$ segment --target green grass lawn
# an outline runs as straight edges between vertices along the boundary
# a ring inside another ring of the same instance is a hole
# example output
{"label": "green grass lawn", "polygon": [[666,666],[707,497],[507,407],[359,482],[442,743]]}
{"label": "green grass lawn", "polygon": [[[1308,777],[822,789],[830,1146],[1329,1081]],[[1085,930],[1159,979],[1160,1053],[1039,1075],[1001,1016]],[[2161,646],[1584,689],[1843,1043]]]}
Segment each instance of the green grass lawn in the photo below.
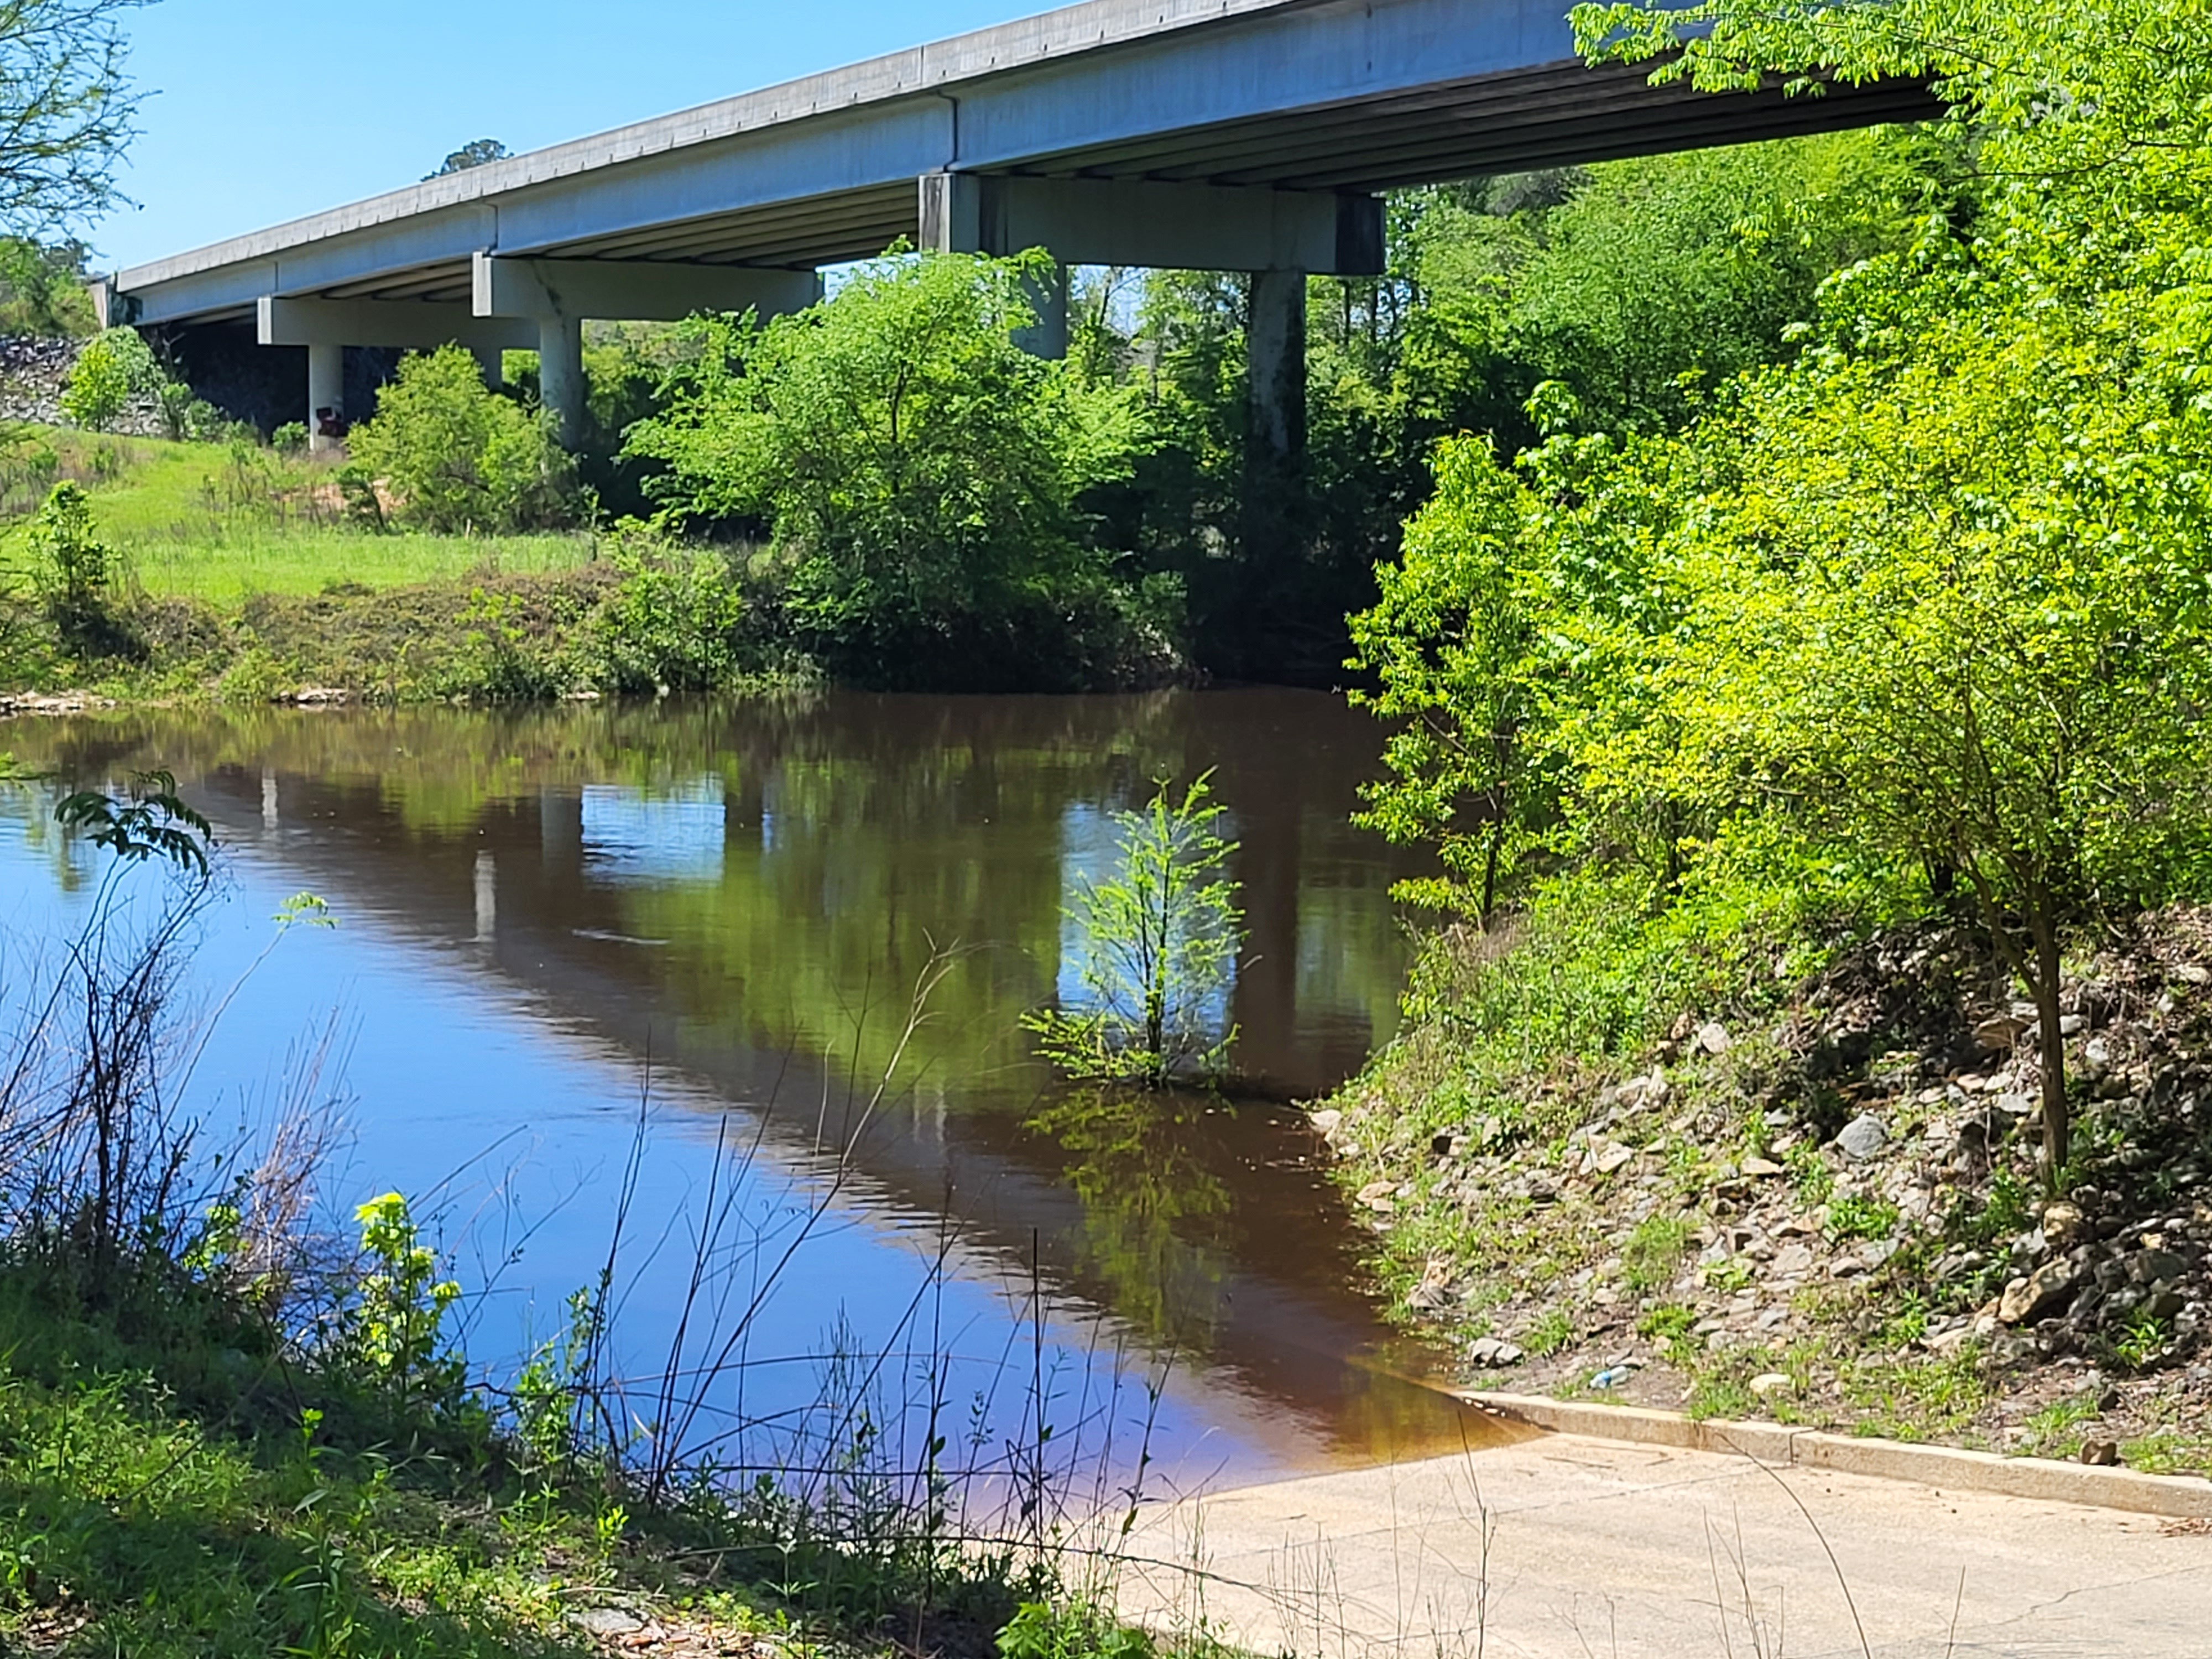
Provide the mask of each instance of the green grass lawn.
{"label": "green grass lawn", "polygon": [[[228,608],[252,593],[313,594],[340,582],[380,588],[484,571],[528,574],[571,568],[591,559],[593,541],[584,533],[497,537],[369,532],[342,522],[330,465],[265,450],[33,428],[18,449],[50,447],[58,464],[58,477],[76,479],[90,491],[100,534],[120,554],[131,576],[152,595],[192,597]],[[45,494],[43,481],[25,478],[0,492],[0,508],[19,526]]]}

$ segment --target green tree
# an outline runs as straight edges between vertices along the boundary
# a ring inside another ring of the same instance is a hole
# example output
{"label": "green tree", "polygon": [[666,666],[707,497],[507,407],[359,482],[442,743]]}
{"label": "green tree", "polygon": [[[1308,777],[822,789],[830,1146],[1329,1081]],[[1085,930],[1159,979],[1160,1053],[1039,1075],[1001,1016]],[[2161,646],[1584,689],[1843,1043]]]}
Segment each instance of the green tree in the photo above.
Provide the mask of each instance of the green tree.
{"label": "green tree", "polygon": [[1752,392],[1741,483],[1686,522],[1677,556],[1696,597],[1662,679],[1674,751],[1626,753],[1627,775],[1658,774],[1724,815],[1786,814],[1827,845],[1867,850],[1969,893],[1996,951],[2039,1010],[2045,1161],[2055,1177],[2070,1152],[2059,1000],[2063,930],[2093,914],[2203,890],[2212,871],[2212,781],[2200,731],[2212,672],[2212,420],[2191,405],[2179,365],[2153,362],[2117,376],[2115,354],[2136,331],[2080,325],[2062,315],[1983,307],[1923,315],[1913,352],[1896,363],[1829,353]]}
{"label": "green tree", "polygon": [[1085,879],[1066,914],[1082,934],[1082,1006],[1042,1010],[1024,1018],[1046,1055],[1073,1077],[1129,1080],[1158,1089],[1177,1079],[1218,1073],[1236,1036],[1222,1012],[1243,939],[1236,885],[1224,872],[1237,847],[1218,833],[1224,808],[1210,797],[1210,773],[1195,779],[1178,800],[1164,780],[1145,811],[1115,813],[1117,867],[1105,880]]}
{"label": "green tree", "polygon": [[2212,68],[2201,10],[2141,0],[2072,0],[2031,9],[1970,0],[1769,8],[1714,0],[1688,6],[1583,6],[1574,17],[1584,49],[1599,58],[1660,61],[1654,77],[1739,88],[1778,73],[1809,96],[1824,82],[1929,78],[1973,135],[1990,189],[1969,243],[1938,222],[1911,255],[1880,258],[1831,286],[1822,338],[1796,374],[1752,388],[1741,489],[1701,507],[1682,552],[1700,615],[1668,688],[1688,742],[1675,777],[1699,776],[1741,812],[1764,806],[1964,884],[2042,1013],[2046,1163],[2054,1179],[2069,1152],[2063,1050],[2057,1038],[2061,928],[2086,911],[2206,891],[2207,790],[2194,730],[2205,695],[2205,363],[2211,354]]}
{"label": "green tree", "polygon": [[0,329],[8,332],[49,336],[86,336],[99,327],[86,287],[86,248],[72,238],[46,244],[27,236],[0,238]]}
{"label": "green tree", "polygon": [[1681,596],[1663,569],[1664,539],[1719,470],[1711,450],[1658,434],[1577,434],[1583,411],[1565,387],[1547,381],[1529,402],[1528,421],[1551,434],[1507,462],[1484,439],[1448,439],[1437,449],[1436,495],[1407,526],[1401,559],[1380,568],[1378,604],[1352,619],[1355,667],[1376,684],[1353,696],[1391,725],[1383,755],[1389,775],[1367,789],[1365,822],[1398,841],[1434,844],[1443,873],[1402,884],[1402,896],[1492,924],[1502,905],[1519,902],[1528,881],[1602,842],[1609,858],[1644,866],[1660,892],[1680,878],[1681,800],[1658,781],[1597,795],[1584,786],[1589,759],[1647,733],[1655,717],[1653,676],[1681,613]]}
{"label": "green tree", "polygon": [[1352,697],[1393,726],[1384,754],[1391,781],[1370,787],[1364,821],[1400,842],[1429,841],[1439,848],[1447,877],[1401,884],[1401,896],[1442,908],[1468,908],[1488,927],[1515,850],[1547,820],[1540,741],[1534,728],[1540,715],[1537,647],[1547,598],[1520,563],[1522,491],[1480,439],[1445,443],[1437,458],[1437,495],[1408,526],[1401,560],[1381,569],[1379,603],[1352,619],[1355,667],[1375,678],[1378,690]]}
{"label": "green tree", "polygon": [[0,10],[0,225],[16,235],[36,237],[92,219],[122,200],[115,174],[132,137],[140,96],[125,75],[128,52],[123,17],[145,0],[12,0]]}
{"label": "green tree", "polygon": [[688,356],[665,386],[665,412],[630,429],[627,453],[666,467],[652,485],[671,521],[764,528],[775,543],[785,616],[801,641],[848,674],[881,680],[970,683],[1018,661],[1048,675],[1053,655],[1085,644],[1088,619],[1160,612],[1172,605],[1164,587],[1127,599],[1106,554],[1091,545],[1080,501],[1087,488],[1125,475],[1146,439],[1136,402],[1125,388],[1094,385],[1018,349],[1010,335],[1030,317],[1020,294],[1025,263],[925,256],[889,258],[854,275],[823,306],[760,326],[749,319],[704,319],[688,325]]}
{"label": "green tree", "polygon": [[395,516],[404,525],[440,532],[505,532],[560,524],[568,514],[568,467],[547,420],[487,387],[473,356],[457,345],[410,356],[401,361],[396,380],[379,392],[376,414],[349,434],[347,444],[352,460],[383,483],[395,501]]}
{"label": "green tree", "polygon": [[63,415],[74,424],[88,431],[106,431],[130,409],[137,398],[155,397],[167,380],[151,350],[134,330],[118,327],[105,331],[83,345],[64,382],[59,399]]}
{"label": "green tree", "polygon": [[508,158],[513,154],[503,143],[496,139],[484,137],[471,141],[447,155],[442,163],[426,180],[467,171]]}

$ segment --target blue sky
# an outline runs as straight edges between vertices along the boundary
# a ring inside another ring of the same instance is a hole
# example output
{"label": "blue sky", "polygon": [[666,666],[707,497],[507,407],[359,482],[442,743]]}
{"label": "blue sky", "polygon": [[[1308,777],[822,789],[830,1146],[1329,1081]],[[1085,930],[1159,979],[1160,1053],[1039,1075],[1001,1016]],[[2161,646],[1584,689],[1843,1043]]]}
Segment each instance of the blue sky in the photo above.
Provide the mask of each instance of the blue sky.
{"label": "blue sky", "polygon": [[526,150],[963,30],[1048,9],[1054,0],[165,0],[132,18],[134,76],[150,92],[123,186],[141,206],[120,210],[93,230],[95,270],[131,265],[416,180],[465,141],[487,136]]}

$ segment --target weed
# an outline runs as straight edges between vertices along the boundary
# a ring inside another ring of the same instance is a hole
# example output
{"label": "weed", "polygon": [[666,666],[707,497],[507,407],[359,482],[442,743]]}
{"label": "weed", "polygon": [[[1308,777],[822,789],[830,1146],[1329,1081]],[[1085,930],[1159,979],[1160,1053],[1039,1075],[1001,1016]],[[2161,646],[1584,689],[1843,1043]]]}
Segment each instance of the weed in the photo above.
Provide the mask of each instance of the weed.
{"label": "weed", "polygon": [[1672,1282],[1693,1236],[1693,1225],[1686,1217],[1679,1216],[1651,1216],[1638,1224],[1622,1248],[1622,1280],[1627,1290],[1639,1297],[1651,1294]]}
{"label": "weed", "polygon": [[1967,1436],[1975,1419],[1990,1398],[1990,1383],[1981,1367],[1979,1345],[1968,1341],[1949,1356],[1896,1359],[1863,1358],[1841,1372],[1844,1396],[1857,1413],[1854,1432],[1905,1440],[1956,1439]]}
{"label": "weed", "polygon": [[1756,1277],[1756,1271],[1751,1261],[1744,1255],[1735,1255],[1707,1265],[1702,1269],[1701,1277],[1708,1287],[1723,1295],[1734,1295],[1749,1287]]}
{"label": "weed", "polygon": [[1541,1357],[1561,1352],[1572,1343],[1576,1334],[1571,1316],[1564,1307],[1554,1306],[1546,1310],[1528,1328],[1521,1339],[1521,1345],[1532,1354]]}
{"label": "weed", "polygon": [[1686,1363],[1693,1356],[1695,1349],[1692,1333],[1698,1318],[1694,1310],[1679,1304],[1666,1304],[1646,1311],[1638,1321],[1636,1330],[1676,1363]]}
{"label": "weed", "polygon": [[1151,1638],[1141,1632],[1121,1626],[1110,1613],[1087,1602],[1057,1607],[1043,1601],[1024,1604],[999,1635],[997,1646],[1000,1659],[1152,1659],[1154,1650]]}
{"label": "weed", "polygon": [[1749,1388],[1747,1380],[1732,1370],[1717,1370],[1699,1375],[1693,1381],[1685,1407],[1687,1415],[1698,1419],[1749,1418],[1756,1413],[1760,1401]]}
{"label": "weed", "polygon": [[1895,1204],[1856,1194],[1832,1200],[1828,1206],[1827,1231],[1837,1240],[1877,1240],[1887,1238],[1895,1230],[1901,1216]]}
{"label": "weed", "polygon": [[465,1373],[460,1360],[448,1350],[441,1328],[445,1315],[461,1293],[458,1283],[438,1277],[435,1254],[422,1243],[404,1197],[392,1191],[357,1206],[362,1249],[368,1268],[329,1332],[330,1352],[339,1366],[386,1395],[396,1413],[450,1412],[459,1406]]}
{"label": "weed", "polygon": [[1802,1202],[1809,1208],[1829,1203],[1834,1189],[1834,1172],[1817,1146],[1808,1141],[1801,1141],[1788,1150],[1783,1161]]}
{"label": "weed", "polygon": [[2083,1437],[2077,1431],[2081,1425],[2095,1420],[2100,1415],[2094,1395],[2077,1395],[2053,1401],[2032,1414],[2022,1423],[2017,1449],[2030,1455],[2070,1458],[2078,1454]]}
{"label": "weed", "polygon": [[2121,1363],[2134,1370],[2146,1369],[2159,1361],[2165,1354],[2172,1340],[2171,1323],[2145,1310],[2139,1311],[2127,1320],[2113,1345],[2113,1352]]}

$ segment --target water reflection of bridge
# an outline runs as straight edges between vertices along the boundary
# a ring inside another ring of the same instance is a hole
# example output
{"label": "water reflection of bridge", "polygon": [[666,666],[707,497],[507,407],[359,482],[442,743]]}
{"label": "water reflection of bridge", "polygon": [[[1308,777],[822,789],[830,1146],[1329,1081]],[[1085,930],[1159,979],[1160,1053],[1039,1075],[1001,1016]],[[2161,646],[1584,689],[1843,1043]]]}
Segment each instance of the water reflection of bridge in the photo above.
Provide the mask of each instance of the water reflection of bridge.
{"label": "water reflection of bridge", "polygon": [[808,1167],[843,1136],[896,1033],[931,942],[966,941],[895,1097],[857,1139],[853,1184],[868,1208],[922,1228],[949,1214],[967,1249],[1027,1273],[1032,1255],[1055,1296],[1109,1310],[1139,1337],[1202,1355],[1211,1382],[1247,1396],[1289,1437],[1355,1441],[1430,1437],[1452,1427],[1431,1395],[1371,1368],[1388,1336],[1358,1285],[1352,1230],[1292,1111],[1139,1106],[1104,1124],[1060,1103],[1038,1133],[1036,1108],[1056,1097],[1024,1054],[1012,1016],[1049,996],[1057,979],[1070,817],[1140,794],[1155,774],[1211,766],[1236,818],[1253,948],[1233,999],[1250,1062],[1294,1088],[1319,1089],[1352,1067],[1386,1019],[1403,966],[1384,896],[1389,862],[1344,821],[1373,748],[1372,727],[1323,696],[1268,692],[1161,699],[832,699],[808,712],[670,712],[639,726],[615,710],[502,717],[356,714],[165,726],[161,718],[76,727],[58,759],[79,771],[161,761],[183,775],[235,848],[416,945],[431,945],[516,988],[557,1024],[633,1057],[652,1053],[758,1123],[779,1160]]}

